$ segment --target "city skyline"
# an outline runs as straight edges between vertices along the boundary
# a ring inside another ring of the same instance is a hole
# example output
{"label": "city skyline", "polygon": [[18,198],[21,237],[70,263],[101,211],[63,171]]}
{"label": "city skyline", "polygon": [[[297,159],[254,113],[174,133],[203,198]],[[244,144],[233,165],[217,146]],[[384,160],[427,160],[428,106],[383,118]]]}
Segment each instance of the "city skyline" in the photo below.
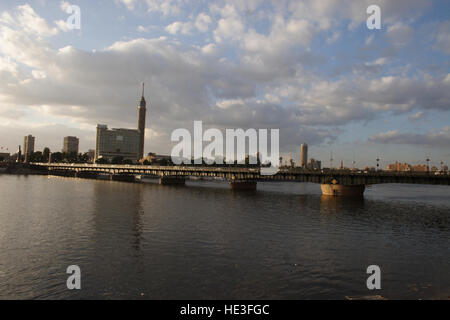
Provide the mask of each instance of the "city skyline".
{"label": "city skyline", "polygon": [[[60,150],[61,138],[70,135],[80,137],[80,152],[95,148],[95,124],[104,122],[114,127],[135,127],[135,101],[140,98],[141,83],[145,81],[151,108],[146,132],[145,151],[161,154],[170,153],[170,132],[176,128],[189,128],[194,120],[203,120],[206,125],[219,128],[280,128],[280,151],[283,158],[297,161],[300,143],[307,142],[311,156],[329,167],[329,155],[332,150],[335,167],[343,160],[345,166],[351,167],[354,152],[357,167],[374,166],[378,157],[382,168],[393,162],[424,163],[428,157],[436,167],[443,161],[449,164],[450,128],[448,124],[450,103],[449,43],[450,25],[445,14],[450,5],[443,1],[369,1],[381,5],[383,30],[369,31],[365,26],[367,1],[351,4],[350,13],[343,12],[336,1],[328,1],[326,7],[306,0],[301,8],[295,1],[284,5],[268,2],[216,2],[191,5],[174,2],[165,7],[158,1],[150,8],[142,0],[114,1],[108,6],[82,1],[73,1],[82,8],[82,30],[64,30],[67,15],[63,10],[68,2],[22,1],[5,1],[0,4],[0,38],[5,45],[0,49],[0,126],[1,146],[15,153],[24,136],[31,134],[36,137],[36,150]],[[30,44],[26,51],[22,50],[23,43]]]}

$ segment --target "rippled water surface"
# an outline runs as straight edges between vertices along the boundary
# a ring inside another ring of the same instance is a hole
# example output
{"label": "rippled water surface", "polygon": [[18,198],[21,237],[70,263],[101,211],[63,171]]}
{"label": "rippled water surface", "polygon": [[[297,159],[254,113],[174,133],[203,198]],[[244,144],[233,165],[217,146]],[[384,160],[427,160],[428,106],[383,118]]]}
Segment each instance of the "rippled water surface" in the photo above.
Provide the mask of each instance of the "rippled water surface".
{"label": "rippled water surface", "polygon": [[[293,183],[259,183],[257,192],[232,192],[224,182],[189,182],[186,187],[160,186],[152,183],[138,184],[53,177],[0,175],[0,298],[39,299],[63,298],[68,299],[142,299],[343,299],[347,296],[362,296],[378,294],[390,299],[405,298],[448,299],[450,295],[450,187],[406,185],[378,185],[367,189],[364,201],[321,197],[320,185]],[[366,267],[373,264],[380,265],[382,273],[382,290],[374,292],[366,288]],[[82,273],[82,290],[69,292],[66,287],[68,265],[79,265]]]}

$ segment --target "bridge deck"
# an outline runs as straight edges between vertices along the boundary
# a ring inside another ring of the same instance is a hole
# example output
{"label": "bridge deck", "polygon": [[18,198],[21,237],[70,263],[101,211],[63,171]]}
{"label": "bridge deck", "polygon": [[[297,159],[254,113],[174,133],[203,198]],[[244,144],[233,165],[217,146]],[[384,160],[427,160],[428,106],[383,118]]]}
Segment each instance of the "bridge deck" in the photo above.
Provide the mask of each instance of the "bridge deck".
{"label": "bridge deck", "polygon": [[169,176],[176,177],[218,177],[230,180],[273,181],[286,181],[307,182],[325,184],[356,185],[365,185],[387,183],[425,184],[442,185],[450,185],[450,174],[442,174],[438,175],[430,173],[406,173],[379,171],[377,172],[355,172],[335,170],[329,171],[320,171],[306,170],[299,168],[280,168],[277,174],[269,176],[261,175],[259,168],[225,167],[203,166],[151,166],[129,165],[73,164],[56,164],[32,163],[33,168],[51,171],[91,172],[96,173],[118,174],[149,175],[161,177]]}

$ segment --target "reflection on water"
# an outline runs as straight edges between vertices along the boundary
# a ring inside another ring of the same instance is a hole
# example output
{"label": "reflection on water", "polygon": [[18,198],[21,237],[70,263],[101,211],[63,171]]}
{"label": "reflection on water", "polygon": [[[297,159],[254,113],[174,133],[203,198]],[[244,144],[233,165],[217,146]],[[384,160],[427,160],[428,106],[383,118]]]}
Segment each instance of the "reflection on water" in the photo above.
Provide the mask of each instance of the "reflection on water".
{"label": "reflection on water", "polygon": [[[0,298],[70,298],[195,299],[280,299],[333,298],[342,299],[346,296],[371,295],[365,286],[367,265],[378,264],[382,271],[382,290],[376,293],[389,298],[448,298],[450,294],[449,256],[450,238],[450,203],[447,187],[393,185],[375,186],[367,190],[365,199],[340,198],[321,196],[319,185],[291,183],[259,183],[257,192],[230,192],[226,183],[189,181],[186,187],[41,177],[0,176],[0,195]],[[72,264],[80,265],[82,272],[82,291],[67,291],[65,269]]]}
{"label": "reflection on water", "polygon": [[365,199],[361,197],[336,197],[332,196],[322,195],[320,198],[320,208],[322,214],[337,214],[343,211],[360,211],[364,210]]}

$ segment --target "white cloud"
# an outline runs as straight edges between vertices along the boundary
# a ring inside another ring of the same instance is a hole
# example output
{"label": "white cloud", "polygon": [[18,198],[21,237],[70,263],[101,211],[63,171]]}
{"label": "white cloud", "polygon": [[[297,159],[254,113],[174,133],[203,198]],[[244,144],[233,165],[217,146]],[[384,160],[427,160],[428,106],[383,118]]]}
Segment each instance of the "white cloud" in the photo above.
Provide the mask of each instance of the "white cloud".
{"label": "white cloud", "polygon": [[201,32],[207,32],[212,21],[211,17],[205,13],[200,13],[197,17],[195,23],[196,28]]}
{"label": "white cloud", "polygon": [[50,27],[46,20],[40,17],[34,10],[30,5],[26,4],[17,7],[13,17],[8,13],[3,13],[0,22],[3,24],[7,24],[11,27],[20,29],[26,32],[26,33],[41,36],[52,36],[58,34],[58,29]]}
{"label": "white cloud", "polygon": [[409,26],[408,25],[404,25],[401,23],[396,23],[388,28],[387,33],[388,37],[395,47],[400,48],[406,46],[412,39],[414,34],[414,30]]}
{"label": "white cloud", "polygon": [[[71,4],[69,2],[65,1],[60,1],[60,8],[63,12],[67,12],[67,10],[70,6]],[[123,0],[126,1],[128,0]]]}
{"label": "white cloud", "polygon": [[68,32],[71,31],[71,30],[66,21],[62,20],[57,20],[59,21],[55,21],[55,23],[60,30],[64,32]]}
{"label": "white cloud", "polygon": [[245,26],[240,16],[233,5],[227,4],[225,7],[219,10],[221,18],[218,22],[216,30],[214,30],[214,38],[217,43],[221,43],[225,40],[235,40],[240,39],[243,34],[245,30]]}
{"label": "white cloud", "polygon": [[408,119],[412,121],[416,121],[421,120],[425,117],[425,113],[422,111],[420,111],[410,116]]}
{"label": "white cloud", "polygon": [[179,21],[178,21],[166,26],[165,30],[169,33],[173,35],[175,35],[179,33],[184,34],[190,34],[193,27],[193,25],[189,22],[184,23]]}
{"label": "white cloud", "polygon": [[182,11],[182,7],[185,1],[183,0],[119,0],[127,9],[131,10],[135,10],[138,5],[141,5],[146,8],[148,12],[153,13],[160,13],[166,16],[179,15]]}
{"label": "white cloud", "polygon": [[396,130],[386,132],[371,136],[369,139],[370,142],[384,144],[392,144],[415,145],[419,145],[429,147],[450,147],[450,127],[448,126],[435,130],[431,130],[424,134],[406,133],[400,133]]}
{"label": "white cloud", "polygon": [[217,51],[217,47],[213,42],[202,47],[202,53],[204,53],[206,55],[212,55],[216,53]]}

